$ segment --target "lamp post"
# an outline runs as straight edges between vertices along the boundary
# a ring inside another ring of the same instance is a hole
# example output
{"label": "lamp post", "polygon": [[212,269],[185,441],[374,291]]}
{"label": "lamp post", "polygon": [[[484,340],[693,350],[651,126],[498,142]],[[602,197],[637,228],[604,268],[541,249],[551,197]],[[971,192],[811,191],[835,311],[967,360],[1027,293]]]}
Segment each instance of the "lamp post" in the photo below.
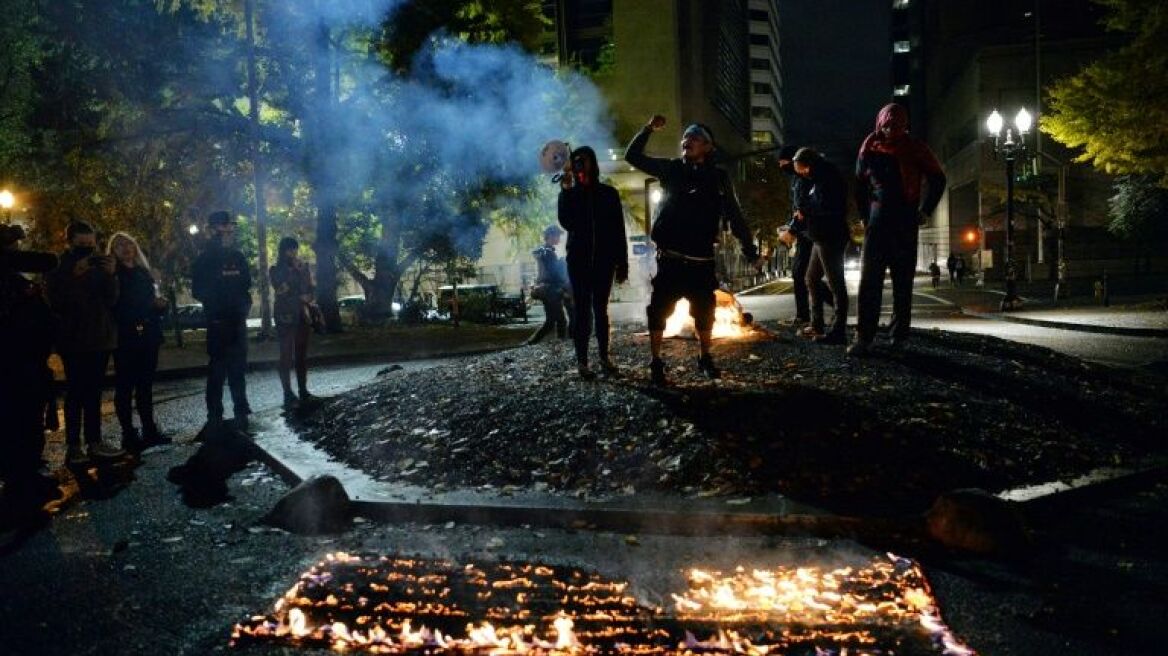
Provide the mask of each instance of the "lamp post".
{"label": "lamp post", "polygon": [[[1004,121],[1000,113],[995,109],[987,119],[986,125],[994,140],[994,153],[1004,158],[1006,165],[1006,236],[1004,257],[1005,261],[1005,297],[1001,303],[1001,311],[1017,309],[1021,306],[1021,300],[1016,293],[1017,273],[1013,259],[1014,241],[1013,219],[1014,207],[1013,203],[1014,167],[1016,159],[1026,151],[1025,137],[1032,125],[1032,115],[1023,107],[1018,112],[1014,120],[1014,127],[1006,129],[1004,139],[1002,133]],[[1019,133],[1015,141],[1014,128]]]}

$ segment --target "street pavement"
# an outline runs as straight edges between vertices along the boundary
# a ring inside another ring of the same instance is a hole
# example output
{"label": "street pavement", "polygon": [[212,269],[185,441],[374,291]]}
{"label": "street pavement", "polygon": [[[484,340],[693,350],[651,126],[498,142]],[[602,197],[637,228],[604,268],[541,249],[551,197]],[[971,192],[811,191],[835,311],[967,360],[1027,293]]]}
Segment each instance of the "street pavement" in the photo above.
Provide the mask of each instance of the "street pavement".
{"label": "street pavement", "polygon": [[[458,525],[378,525],[357,520],[350,531],[326,537],[301,537],[263,526],[259,521],[288,487],[272,471],[255,462],[227,480],[231,501],[205,508],[188,506],[166,473],[195,454],[196,445],[187,444],[204,419],[201,377],[185,377],[157,385],[159,421],[181,439],[178,445],[146,452],[137,467],[97,471],[109,484],[80,490],[47,520],[0,533],[0,577],[6,588],[0,599],[0,653],[11,656],[62,654],[209,654],[226,652],[231,625],[250,614],[265,612],[311,563],[336,550],[469,558],[532,558],[601,570],[610,575],[651,582],[695,564],[763,566],[828,562],[843,554],[872,553],[892,547],[813,538],[630,537],[613,533]],[[1161,484],[1057,510],[1042,519],[1042,536],[1049,546],[1032,559],[1015,562],[990,561],[901,545],[923,562],[950,626],[982,654],[1160,654],[1159,618],[1167,611],[1168,566],[1157,541],[1167,518],[1168,486]],[[941,296],[922,289],[914,319],[916,327],[979,332],[1045,346],[1082,357],[1127,367],[1166,360],[1167,340],[1081,333],[963,316]],[[310,374],[310,387],[319,395],[339,394],[373,379],[389,360],[355,365],[316,367]],[[283,397],[274,371],[248,374],[249,397],[259,414],[277,409]],[[794,314],[790,295],[742,296],[742,304],[767,326]],[[642,322],[643,303],[625,302],[613,305],[614,317],[635,326]],[[46,454],[58,464],[64,450],[58,433]],[[431,361],[397,362],[407,368],[432,366]],[[116,423],[107,415],[105,434],[116,436]],[[661,596],[662,589],[650,587],[645,596]]]}

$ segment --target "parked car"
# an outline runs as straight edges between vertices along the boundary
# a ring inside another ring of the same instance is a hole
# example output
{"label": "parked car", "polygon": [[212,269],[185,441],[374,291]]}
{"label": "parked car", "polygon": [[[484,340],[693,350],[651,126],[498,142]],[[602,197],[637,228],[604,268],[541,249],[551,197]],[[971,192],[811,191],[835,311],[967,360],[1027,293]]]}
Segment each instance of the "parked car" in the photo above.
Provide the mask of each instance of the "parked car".
{"label": "parked car", "polygon": [[175,318],[180,329],[185,330],[203,329],[206,328],[206,320],[204,310],[202,304],[198,303],[191,304],[177,305],[175,308]]}
{"label": "parked car", "polygon": [[[350,325],[354,325],[359,322],[363,310],[366,304],[366,298],[362,295],[349,295],[338,298],[338,308],[343,322]],[[400,311],[402,306],[397,302],[391,302],[391,311],[395,317]]]}

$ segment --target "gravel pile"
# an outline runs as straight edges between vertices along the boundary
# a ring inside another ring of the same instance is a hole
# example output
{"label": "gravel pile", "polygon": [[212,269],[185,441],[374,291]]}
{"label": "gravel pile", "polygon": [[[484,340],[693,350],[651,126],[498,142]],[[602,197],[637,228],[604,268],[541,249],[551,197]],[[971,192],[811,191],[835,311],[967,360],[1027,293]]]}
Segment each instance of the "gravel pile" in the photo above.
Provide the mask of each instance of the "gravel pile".
{"label": "gravel pile", "polygon": [[1165,379],[1091,365],[1046,349],[973,335],[917,330],[909,348],[861,360],[845,359],[842,348],[816,346],[796,337],[758,330],[748,338],[716,341],[713,355],[725,371],[722,380],[708,381],[695,370],[696,341],[666,340],[671,386],[657,389],[648,382],[646,335],[614,333],[613,352],[623,375],[613,379],[579,380],[567,341],[515,349],[418,372],[387,372],[374,383],[334,399],[302,422],[303,434],[329,453],[381,479],[438,488],[477,487],[503,492],[530,488],[592,499],[651,491],[738,501],[761,493],[777,493],[838,512],[890,515],[924,510],[940,492],[969,486],[994,491],[1078,475],[1101,466],[1137,466],[1164,452]]}

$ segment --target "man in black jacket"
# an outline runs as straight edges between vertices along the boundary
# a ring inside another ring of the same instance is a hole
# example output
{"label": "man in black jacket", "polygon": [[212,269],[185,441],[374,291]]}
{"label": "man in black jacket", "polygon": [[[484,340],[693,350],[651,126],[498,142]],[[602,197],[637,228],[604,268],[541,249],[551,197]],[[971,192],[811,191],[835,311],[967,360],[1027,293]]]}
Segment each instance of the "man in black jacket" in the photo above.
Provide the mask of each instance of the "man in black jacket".
{"label": "man in black jacket", "polygon": [[[808,183],[804,199],[796,212],[797,219],[806,224],[806,235],[814,243],[806,275],[806,281],[811,303],[811,327],[816,334],[813,339],[820,344],[842,345],[846,344],[846,325],[849,302],[844,274],[844,259],[849,233],[846,217],[847,203],[847,187],[838,169],[811,148],[801,148],[793,158],[795,172]],[[834,314],[831,326],[825,332],[824,313],[824,296],[820,287],[825,273],[827,278],[827,286],[833,298]]]}
{"label": "man in black jacket", "polygon": [[251,276],[248,263],[242,253],[234,246],[235,225],[227,211],[216,211],[209,216],[208,225],[211,234],[207,246],[192,266],[192,295],[202,303],[207,323],[207,351],[210,359],[206,389],[206,400],[209,426],[219,426],[224,412],[222,397],[225,378],[230,388],[236,428],[247,431],[250,409],[246,395],[245,376],[247,352],[247,336],[246,321],[251,305]]}
{"label": "man in black jacket", "polygon": [[660,385],[666,384],[665,367],[660,355],[666,321],[678,300],[687,298],[700,342],[699,369],[712,379],[721,376],[710,355],[717,283],[713,248],[724,220],[740,243],[744,255],[760,268],[763,264],[744,219],[728,173],[713,164],[715,144],[712,132],[703,124],[692,124],[684,130],[680,145],[682,157],[671,159],[645,156],[644,149],[651,135],[665,125],[665,117],[656,114],[638,133],[627,147],[625,158],[629,164],[659,180],[664,193],[656,212],[650,235],[657,248],[657,270],[647,311],[652,357],[650,368],[652,381]]}
{"label": "man in black jacket", "polygon": [[558,221],[567,231],[567,265],[574,304],[573,336],[579,373],[584,379],[592,376],[589,366],[588,345],[593,319],[595,323],[599,361],[604,373],[611,375],[618,372],[609,355],[610,330],[608,304],[614,281],[621,284],[628,279],[627,244],[623,211],[619,195],[616,189],[599,181],[599,167],[594,151],[586,146],[574,150],[568,164],[571,169],[561,179],[562,188],[558,201]]}
{"label": "man in black jacket", "polygon": [[[795,255],[791,262],[792,290],[796,307],[796,314],[793,323],[796,327],[801,324],[809,324],[810,319],[809,293],[806,281],[807,268],[810,263],[813,241],[807,237],[805,222],[796,219],[794,211],[799,209],[805,200],[808,187],[807,181],[795,172],[793,159],[800,147],[788,145],[779,150],[778,161],[780,170],[790,177],[790,203],[792,210],[792,217],[785,227],[795,238]],[[818,284],[822,296],[826,298],[830,293],[821,279]]]}

